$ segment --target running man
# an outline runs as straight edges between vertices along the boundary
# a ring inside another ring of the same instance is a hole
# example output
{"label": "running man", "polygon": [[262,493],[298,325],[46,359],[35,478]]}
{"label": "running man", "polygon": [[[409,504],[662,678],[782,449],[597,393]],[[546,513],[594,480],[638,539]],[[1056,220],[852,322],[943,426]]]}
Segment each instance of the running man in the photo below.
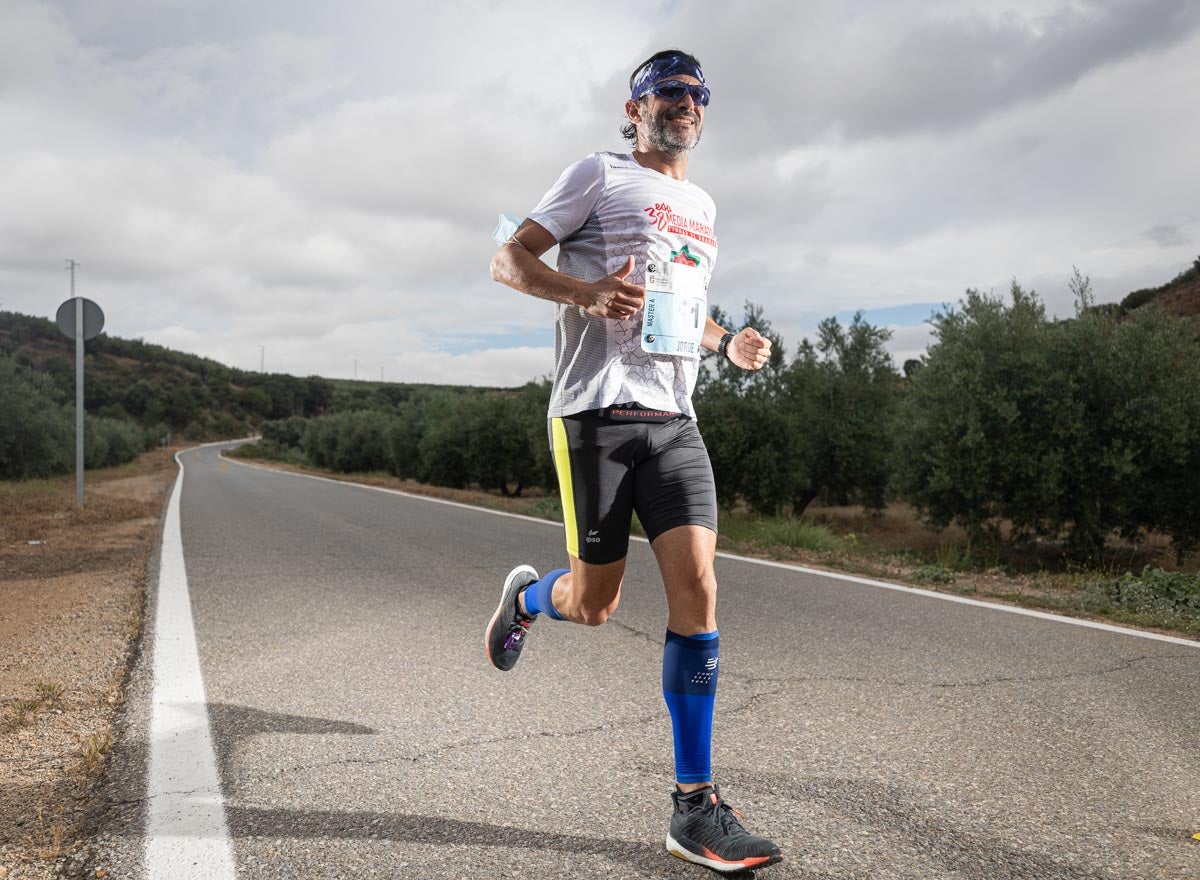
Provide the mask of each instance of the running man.
{"label": "running man", "polygon": [[[491,261],[491,277],[521,292],[557,303],[555,374],[549,411],[549,434],[562,497],[569,566],[542,576],[525,564],[510,572],[485,637],[488,658],[501,671],[515,666],[537,616],[594,626],[602,625],[619,604],[633,510],[637,512],[658,562],[669,607],[663,662],[663,691],[672,721],[677,786],[666,845],[669,853],[723,872],[762,867],[782,859],[776,844],[746,832],[711,780],[710,747],[718,669],[715,558],[717,509],[711,464],[696,424],[692,400],[702,346],[746,370],[759,370],[770,356],[771,342],[751,327],[732,334],[708,317],[707,288],[717,253],[714,200],[685,176],[690,152],[700,140],[710,93],[697,58],[677,49],[657,53],[633,71],[622,133],[632,146],[632,153],[594,153],[569,167]],[[560,247],[556,272],[538,259],[556,243]]]}

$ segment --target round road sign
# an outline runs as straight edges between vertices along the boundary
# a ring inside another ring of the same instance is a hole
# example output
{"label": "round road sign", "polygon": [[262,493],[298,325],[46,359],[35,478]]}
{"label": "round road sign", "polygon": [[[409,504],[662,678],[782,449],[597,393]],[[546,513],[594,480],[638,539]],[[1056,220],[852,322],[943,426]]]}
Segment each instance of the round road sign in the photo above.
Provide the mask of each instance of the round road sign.
{"label": "round road sign", "polygon": [[85,298],[77,297],[68,300],[61,304],[56,315],[56,321],[59,328],[66,336],[73,339],[76,335],[76,300],[82,300],[83,308],[83,320],[82,335],[85,340],[90,340],[96,336],[102,331],[104,323],[104,315],[100,307],[94,302]]}

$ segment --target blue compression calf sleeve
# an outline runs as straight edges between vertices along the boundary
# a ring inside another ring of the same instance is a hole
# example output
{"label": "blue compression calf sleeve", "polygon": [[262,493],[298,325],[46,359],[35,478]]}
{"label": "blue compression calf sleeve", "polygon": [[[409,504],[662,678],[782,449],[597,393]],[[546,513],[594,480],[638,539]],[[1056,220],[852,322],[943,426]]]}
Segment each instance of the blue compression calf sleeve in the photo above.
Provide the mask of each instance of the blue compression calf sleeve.
{"label": "blue compression calf sleeve", "polygon": [[663,692],[672,720],[677,783],[707,782],[711,780],[711,747],[712,725],[718,674],[718,631],[685,637],[668,630],[664,649],[663,672]]}
{"label": "blue compression calf sleeve", "polygon": [[569,573],[569,569],[557,569],[548,573],[538,581],[528,586],[523,593],[525,606],[529,615],[533,616],[544,612],[551,618],[557,620],[563,619],[552,603],[552,590],[555,582],[563,575]]}

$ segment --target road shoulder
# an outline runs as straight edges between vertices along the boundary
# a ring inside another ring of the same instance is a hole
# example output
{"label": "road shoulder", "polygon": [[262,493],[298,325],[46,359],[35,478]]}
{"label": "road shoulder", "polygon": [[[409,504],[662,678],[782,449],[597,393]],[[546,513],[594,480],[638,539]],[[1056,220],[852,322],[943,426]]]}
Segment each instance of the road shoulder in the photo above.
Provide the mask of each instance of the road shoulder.
{"label": "road shoulder", "polygon": [[115,877],[88,844],[96,819],[96,803],[116,743],[123,741],[123,711],[144,621],[147,575],[161,531],[161,518],[177,469],[170,450],[154,450],[127,466],[88,474],[84,510],[74,509],[73,478],[0,485],[0,642],[6,645],[0,664],[0,871],[5,880],[35,880],[64,876]]}

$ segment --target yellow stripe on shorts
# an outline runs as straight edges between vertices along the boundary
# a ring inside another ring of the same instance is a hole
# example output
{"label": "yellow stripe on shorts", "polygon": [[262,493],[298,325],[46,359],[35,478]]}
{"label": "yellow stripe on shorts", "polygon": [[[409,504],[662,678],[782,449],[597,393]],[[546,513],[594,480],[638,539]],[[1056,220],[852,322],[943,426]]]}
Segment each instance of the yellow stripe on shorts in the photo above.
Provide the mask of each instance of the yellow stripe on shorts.
{"label": "yellow stripe on shorts", "polygon": [[551,419],[553,443],[553,455],[559,483],[562,503],[567,550],[570,555],[579,558],[578,524],[575,516],[573,487],[570,463],[568,442],[564,425],[561,418],[556,417]]}

